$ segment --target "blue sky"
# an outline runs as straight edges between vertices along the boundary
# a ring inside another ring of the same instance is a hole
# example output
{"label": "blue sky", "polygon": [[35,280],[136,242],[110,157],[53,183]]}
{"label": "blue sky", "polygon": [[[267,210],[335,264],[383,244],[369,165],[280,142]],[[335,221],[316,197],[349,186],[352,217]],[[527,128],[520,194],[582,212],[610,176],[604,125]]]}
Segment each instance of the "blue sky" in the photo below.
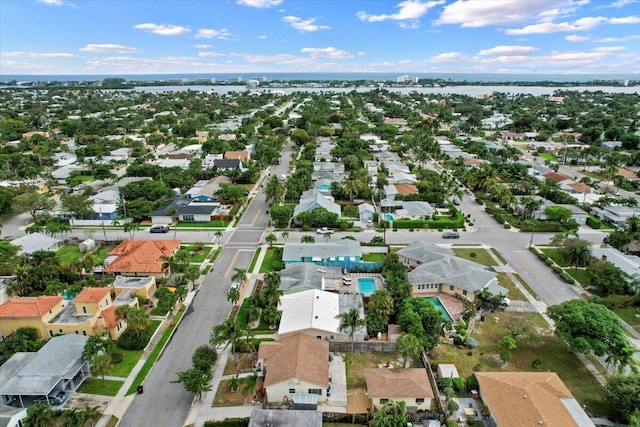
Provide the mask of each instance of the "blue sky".
{"label": "blue sky", "polygon": [[168,73],[353,72],[429,73],[446,72],[488,73],[613,74],[640,74],[640,0],[322,0],[128,0],[93,1],[89,0],[1,0],[0,5],[0,74],[145,74]]}

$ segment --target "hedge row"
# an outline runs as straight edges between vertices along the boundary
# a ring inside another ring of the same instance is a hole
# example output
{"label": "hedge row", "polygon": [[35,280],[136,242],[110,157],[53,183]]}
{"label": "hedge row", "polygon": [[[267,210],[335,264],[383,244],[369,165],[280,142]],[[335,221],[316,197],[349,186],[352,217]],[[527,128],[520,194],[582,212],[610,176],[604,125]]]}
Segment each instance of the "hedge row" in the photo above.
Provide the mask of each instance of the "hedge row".
{"label": "hedge row", "polygon": [[553,272],[557,275],[565,282],[569,284],[575,284],[575,279],[560,267],[556,265],[554,261],[542,252],[530,246],[531,253],[532,252],[548,266],[550,267]]}
{"label": "hedge row", "polygon": [[602,226],[602,221],[594,217],[589,216],[588,218],[587,216],[586,224],[589,226],[594,229],[600,229]]}
{"label": "hedge row", "polygon": [[245,427],[249,426],[250,418],[226,418],[221,421],[207,421],[204,423],[204,427]]}
{"label": "hedge row", "polygon": [[397,220],[393,221],[393,225],[394,229],[455,229],[463,227],[464,223],[464,217],[457,219],[426,220]]}

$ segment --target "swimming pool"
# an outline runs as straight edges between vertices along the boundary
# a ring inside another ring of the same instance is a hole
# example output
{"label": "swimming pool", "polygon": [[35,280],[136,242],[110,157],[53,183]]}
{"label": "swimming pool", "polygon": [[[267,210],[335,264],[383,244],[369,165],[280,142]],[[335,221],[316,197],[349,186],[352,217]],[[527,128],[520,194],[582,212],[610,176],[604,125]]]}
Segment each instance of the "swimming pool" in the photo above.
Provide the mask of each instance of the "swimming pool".
{"label": "swimming pool", "polygon": [[374,279],[370,278],[358,278],[358,286],[360,293],[366,296],[370,295],[374,293],[376,289],[376,287]]}
{"label": "swimming pool", "polygon": [[331,190],[331,186],[329,185],[323,185],[316,187],[317,190],[322,191],[327,191]]}
{"label": "swimming pool", "polygon": [[427,299],[438,311],[440,311],[444,320],[449,322],[453,322],[453,320],[449,314],[446,308],[441,302],[439,298],[434,296],[428,296],[423,298]]}
{"label": "swimming pool", "polygon": [[394,219],[393,215],[391,214],[386,214],[386,220],[389,221],[393,221]]}

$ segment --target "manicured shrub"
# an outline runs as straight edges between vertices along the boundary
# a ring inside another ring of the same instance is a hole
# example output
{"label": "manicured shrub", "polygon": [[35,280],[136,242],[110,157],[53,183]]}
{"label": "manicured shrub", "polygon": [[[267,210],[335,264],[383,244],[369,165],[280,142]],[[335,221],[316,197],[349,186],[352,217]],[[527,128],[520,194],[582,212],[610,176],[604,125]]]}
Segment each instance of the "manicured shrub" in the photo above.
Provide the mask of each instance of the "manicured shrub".
{"label": "manicured shrub", "polygon": [[554,266],[555,264],[553,260],[547,257],[544,261],[546,265],[550,266]]}
{"label": "manicured shrub", "polygon": [[595,229],[600,229],[602,226],[602,221],[594,217],[587,217],[587,219],[586,224],[592,228]]}
{"label": "manicured shrub", "polygon": [[572,276],[567,273],[563,271],[563,272],[559,274],[560,278],[565,282],[569,284],[575,284],[575,281]]}

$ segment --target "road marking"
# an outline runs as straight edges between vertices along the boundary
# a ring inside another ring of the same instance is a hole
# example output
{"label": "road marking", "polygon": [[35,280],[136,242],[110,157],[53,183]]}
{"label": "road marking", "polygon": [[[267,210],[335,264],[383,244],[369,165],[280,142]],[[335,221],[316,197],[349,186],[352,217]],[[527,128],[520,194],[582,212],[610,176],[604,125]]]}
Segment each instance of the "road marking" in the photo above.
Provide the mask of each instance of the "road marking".
{"label": "road marking", "polygon": [[259,209],[256,213],[256,214],[251,224],[252,227],[256,222],[258,220],[259,216],[261,213],[261,212]]}
{"label": "road marking", "polygon": [[239,250],[236,250],[236,252],[232,260],[229,265],[229,266],[225,272],[224,277],[228,277],[232,269],[239,254]]}
{"label": "road marking", "polygon": [[528,268],[533,275],[539,278],[540,278],[544,277],[542,275],[538,274],[537,270],[530,265],[520,254],[520,253],[524,253],[527,251],[514,251],[514,255],[519,258],[522,263]]}

